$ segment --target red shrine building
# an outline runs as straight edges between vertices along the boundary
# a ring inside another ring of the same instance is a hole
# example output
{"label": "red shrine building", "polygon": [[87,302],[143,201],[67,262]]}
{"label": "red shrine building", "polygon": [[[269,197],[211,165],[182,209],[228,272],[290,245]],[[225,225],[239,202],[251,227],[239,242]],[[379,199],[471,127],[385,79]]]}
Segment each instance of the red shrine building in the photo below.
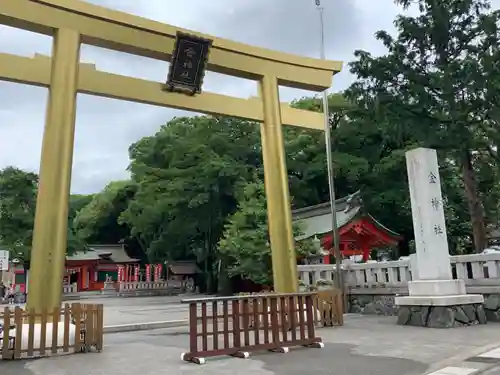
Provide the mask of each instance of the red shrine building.
{"label": "red shrine building", "polygon": [[[365,211],[359,191],[351,195],[336,200],[336,217],[340,238],[340,250],[344,258],[357,255],[362,257],[363,261],[368,261],[373,248],[395,247],[403,237],[384,226],[373,217]],[[315,237],[319,240],[323,251],[323,256],[319,263],[330,264],[330,258],[333,254],[332,225],[330,202],[321,204],[292,211],[293,221],[301,221],[303,235],[297,238],[298,242],[303,239]]]}
{"label": "red shrine building", "polygon": [[108,278],[113,281],[118,281],[118,275],[120,267],[126,267],[129,273],[132,273],[134,268],[139,265],[140,260],[129,257],[123,245],[89,245],[87,251],[83,252],[78,252],[70,256],[66,256],[66,263],[64,280],[64,284],[77,284],[77,291],[93,291],[100,290],[104,287],[104,283]]}
{"label": "red shrine building", "polygon": [[[123,245],[89,245],[88,249],[66,257],[65,270],[63,281],[64,286],[74,285],[77,292],[86,291],[98,291],[103,288],[105,282],[108,278],[113,281],[118,281],[119,269],[126,269],[129,274],[129,279],[133,280],[135,268],[139,266],[140,260],[129,257]],[[25,292],[27,279],[25,270],[22,264],[14,264],[11,270],[12,274],[12,283],[18,287],[20,292]]]}

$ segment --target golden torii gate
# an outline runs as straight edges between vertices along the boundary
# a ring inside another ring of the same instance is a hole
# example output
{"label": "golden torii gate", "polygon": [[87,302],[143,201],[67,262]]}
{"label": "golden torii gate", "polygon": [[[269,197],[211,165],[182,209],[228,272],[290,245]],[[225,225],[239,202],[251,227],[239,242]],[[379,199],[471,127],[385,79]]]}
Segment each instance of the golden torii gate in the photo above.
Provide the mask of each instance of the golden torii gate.
{"label": "golden torii gate", "polygon": [[260,91],[260,98],[242,99],[208,92],[193,96],[164,92],[164,84],[100,71],[94,65],[80,63],[80,47],[82,43],[170,62],[178,30],[207,39],[207,36],[143,18],[76,0],[1,0],[0,5],[0,24],[43,34],[53,37],[52,58],[36,55],[32,58],[0,53],[0,80],[39,86],[50,88],[43,140],[29,283],[28,306],[38,311],[57,307],[61,304],[63,274],[67,241],[67,219],[73,152],[77,93],[82,93],[216,115],[224,115],[260,122],[273,270],[275,290],[279,292],[295,292],[298,286],[296,262],[282,128],[282,124],[320,130],[324,130],[324,119],[322,114],[292,108],[279,101],[278,85],[314,91],[323,91],[331,86],[333,75],[341,70],[342,62],[321,60],[291,55],[214,37],[206,69],[215,72],[257,81]]}

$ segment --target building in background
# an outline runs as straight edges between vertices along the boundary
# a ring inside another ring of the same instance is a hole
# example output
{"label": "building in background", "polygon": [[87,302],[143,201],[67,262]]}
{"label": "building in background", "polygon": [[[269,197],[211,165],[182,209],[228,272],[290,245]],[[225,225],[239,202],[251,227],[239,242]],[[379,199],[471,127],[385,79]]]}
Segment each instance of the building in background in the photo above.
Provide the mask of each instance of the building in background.
{"label": "building in background", "polygon": [[[401,240],[401,236],[380,223],[365,210],[359,191],[351,195],[336,200],[336,213],[337,225],[340,236],[340,251],[344,258],[357,257],[365,261],[369,261],[371,251],[376,248],[396,247]],[[318,238],[322,251],[322,257],[312,260],[302,260],[302,263],[318,263],[329,264],[333,255],[332,226],[330,207],[330,202],[329,202],[292,211],[293,220],[302,222],[303,235],[295,239],[300,240],[313,237]]]}
{"label": "building in background", "polygon": [[[127,266],[131,273],[135,266],[141,262],[138,259],[132,258],[128,255],[123,245],[89,245],[88,250],[84,252],[78,252],[70,256],[66,257],[64,285],[76,285],[76,291],[100,291],[104,286],[104,282],[108,279],[114,281],[118,281],[118,270],[119,266]],[[18,290],[23,293],[26,291],[26,285],[29,272],[25,272],[23,264],[19,263],[11,263],[11,268],[7,276],[9,285],[12,281]]]}
{"label": "building in background", "polygon": [[66,269],[65,284],[77,284],[77,292],[84,291],[93,291],[102,289],[106,280],[118,281],[118,272],[119,266],[129,266],[130,273],[134,267],[140,263],[140,259],[131,258],[127,253],[124,245],[89,245],[87,252],[79,252],[66,258]]}

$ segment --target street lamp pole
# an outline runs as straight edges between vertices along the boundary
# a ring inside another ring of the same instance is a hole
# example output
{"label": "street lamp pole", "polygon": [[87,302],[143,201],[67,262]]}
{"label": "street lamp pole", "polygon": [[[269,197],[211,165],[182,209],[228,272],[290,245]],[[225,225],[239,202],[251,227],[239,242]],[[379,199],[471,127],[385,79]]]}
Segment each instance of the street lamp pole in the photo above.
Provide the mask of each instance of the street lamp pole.
{"label": "street lamp pole", "polygon": [[[327,89],[322,92],[322,103],[324,115],[324,124],[327,166],[330,204],[331,213],[333,246],[336,264],[335,281],[336,286],[338,289],[343,291],[342,275],[341,271],[341,255],[339,243],[339,234],[337,224],[336,196],[335,192],[334,175],[334,171],[332,157],[332,153],[330,119],[328,96]],[[315,4],[319,14],[320,22],[320,58],[325,60],[324,14],[324,9],[321,5],[320,0],[315,0]]]}

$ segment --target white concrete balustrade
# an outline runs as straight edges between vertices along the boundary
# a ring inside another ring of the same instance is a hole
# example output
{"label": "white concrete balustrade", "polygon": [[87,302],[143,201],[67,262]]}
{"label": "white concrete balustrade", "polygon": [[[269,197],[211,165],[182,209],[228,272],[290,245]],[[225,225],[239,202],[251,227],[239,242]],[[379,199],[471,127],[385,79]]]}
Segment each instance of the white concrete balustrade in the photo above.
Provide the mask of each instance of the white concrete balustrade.
{"label": "white concrete balustrade", "polygon": [[[375,288],[391,288],[402,289],[407,288],[408,281],[412,281],[410,260],[393,261],[372,263],[355,263],[342,265],[346,285],[352,289]],[[470,290],[479,287],[500,287],[500,252],[496,254],[481,254],[450,256],[453,279],[463,279]],[[299,279],[306,285],[314,285],[320,280],[333,282],[336,269],[335,264],[321,264],[317,265],[298,265]]]}
{"label": "white concrete balustrade", "polygon": [[78,288],[76,283],[72,283],[74,284],[67,284],[63,285],[63,294],[69,294],[76,293],[78,292]]}
{"label": "white concrete balustrade", "polygon": [[182,281],[172,280],[167,281],[147,282],[123,282],[119,283],[119,292],[137,291],[152,290],[158,290],[170,288],[182,288]]}
{"label": "white concrete balustrade", "polygon": [[[148,291],[162,290],[179,288],[183,288],[184,286],[182,281],[174,280],[170,280],[166,281],[162,280],[163,281],[152,282],[142,282],[144,281],[136,282],[130,282],[110,283],[111,290],[119,292]],[[63,285],[63,294],[73,294],[78,293],[78,288],[76,283],[70,284]]]}

